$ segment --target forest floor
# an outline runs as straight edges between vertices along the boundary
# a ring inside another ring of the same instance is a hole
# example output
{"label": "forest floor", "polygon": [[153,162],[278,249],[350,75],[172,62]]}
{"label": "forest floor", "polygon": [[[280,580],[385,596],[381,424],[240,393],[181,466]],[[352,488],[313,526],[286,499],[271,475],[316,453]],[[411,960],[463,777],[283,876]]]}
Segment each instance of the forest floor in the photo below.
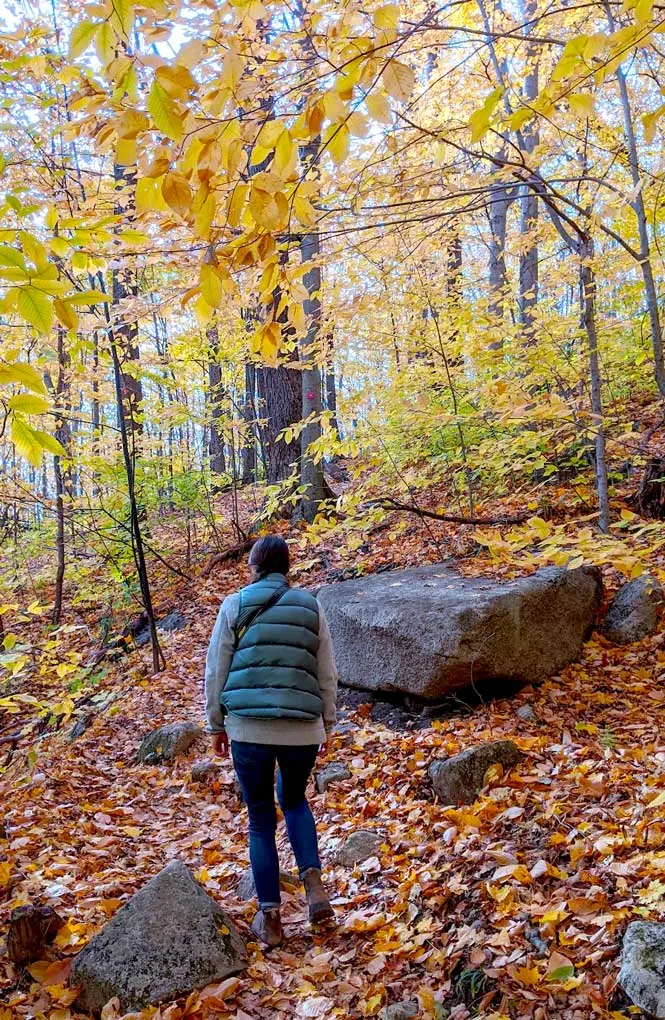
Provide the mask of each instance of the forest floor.
{"label": "forest floor", "polygon": [[[596,635],[586,644],[582,660],[539,687],[417,726],[388,729],[368,705],[344,711],[345,724],[332,740],[324,760],[345,762],[352,778],[312,797],[329,887],[333,890],[338,925],[326,931],[309,930],[302,893],[288,893],[284,905],[287,939],[283,948],[267,954],[251,943],[249,970],[237,978],[140,1015],[168,1019],[217,1017],[230,1020],[377,1016],[385,1004],[418,996],[422,1017],[620,1018],[632,1015],[616,990],[620,938],[631,918],[665,919],[665,741],[661,724],[665,694],[665,633],[626,648],[617,648]],[[5,925],[12,907],[36,901],[53,905],[66,923],[43,959],[23,973],[0,959],[0,1020],[79,1018],[67,978],[70,959],[144,882],[175,857],[185,862],[246,935],[254,907],[235,898],[235,885],[247,865],[246,819],[237,799],[230,762],[208,784],[191,782],[191,763],[210,754],[203,736],[186,755],[165,766],[136,765],[133,758],[143,735],[162,723],[202,719],[202,681],[207,643],[221,598],[247,581],[245,564],[226,563],[189,584],[158,565],[154,574],[158,613],[177,607],[188,620],[184,629],[162,637],[168,667],[151,676],[149,648],[136,649],[101,671],[95,690],[116,695],[75,741],[67,736],[86,695],[85,686],[65,701],[75,663],[57,646],[40,668],[33,669],[30,702],[18,702],[8,723],[23,734],[5,755],[0,781],[5,831],[0,830],[0,918]],[[532,569],[538,557],[525,546],[513,555],[490,559],[470,530],[393,514],[390,525],[366,534],[354,549],[320,535],[302,542],[299,582],[312,586],[350,573],[457,556],[464,571],[499,575]],[[434,802],[426,777],[429,761],[494,738],[514,739],[527,755],[523,763],[492,785],[471,808],[449,809]],[[330,863],[339,842],[357,828],[375,829],[383,838],[379,854],[353,870]],[[84,662],[100,643],[92,611],[67,610],[67,649]],[[59,698],[65,709],[61,730],[33,739],[29,711],[38,703]],[[19,630],[22,641],[44,625],[38,616],[27,613]],[[658,551],[646,552],[649,567],[665,581],[665,565]],[[621,578],[615,567],[604,568],[609,593]],[[287,869],[294,866],[281,828],[282,860]],[[530,720],[516,714],[525,704],[533,709]],[[119,1016],[111,1003],[103,1020]]]}

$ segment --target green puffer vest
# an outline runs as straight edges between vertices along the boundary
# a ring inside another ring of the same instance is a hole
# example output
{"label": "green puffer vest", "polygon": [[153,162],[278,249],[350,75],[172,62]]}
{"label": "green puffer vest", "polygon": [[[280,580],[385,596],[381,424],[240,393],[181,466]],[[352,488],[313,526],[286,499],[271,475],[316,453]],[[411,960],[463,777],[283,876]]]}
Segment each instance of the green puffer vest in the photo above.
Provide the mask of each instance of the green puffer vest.
{"label": "green puffer vest", "polygon": [[314,721],[322,715],[323,707],[318,680],[317,660],[319,621],[318,603],[312,594],[301,589],[287,587],[285,576],[274,572],[242,589],[240,593],[239,623],[252,607],[265,604],[277,589],[284,588],[284,593],[278,604],[267,608],[243,633],[235,651],[221,697],[222,706],[225,711],[243,717],[262,719],[287,718]]}

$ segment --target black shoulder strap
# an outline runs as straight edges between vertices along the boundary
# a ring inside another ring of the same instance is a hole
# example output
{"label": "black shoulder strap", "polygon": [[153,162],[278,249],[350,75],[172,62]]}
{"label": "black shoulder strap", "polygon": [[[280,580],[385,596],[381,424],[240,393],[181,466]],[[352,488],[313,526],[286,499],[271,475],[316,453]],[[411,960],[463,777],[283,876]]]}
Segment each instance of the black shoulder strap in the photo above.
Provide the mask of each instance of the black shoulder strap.
{"label": "black shoulder strap", "polygon": [[239,643],[246,632],[259,616],[272,607],[277,604],[288,589],[288,587],[284,587],[276,590],[265,603],[257,607],[252,608],[247,614],[242,614],[242,608],[234,629],[235,633],[235,641],[234,650],[237,649]]}

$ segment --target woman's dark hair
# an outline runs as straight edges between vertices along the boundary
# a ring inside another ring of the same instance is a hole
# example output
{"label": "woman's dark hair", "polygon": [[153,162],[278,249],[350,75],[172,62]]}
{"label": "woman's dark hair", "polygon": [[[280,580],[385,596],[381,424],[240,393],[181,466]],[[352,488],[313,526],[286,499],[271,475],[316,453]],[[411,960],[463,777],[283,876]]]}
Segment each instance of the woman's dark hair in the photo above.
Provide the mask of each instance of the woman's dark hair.
{"label": "woman's dark hair", "polygon": [[290,561],[288,545],[282,537],[273,535],[267,535],[258,540],[252,547],[249,558],[249,565],[255,568],[260,578],[272,573],[280,573],[286,575],[290,567]]}

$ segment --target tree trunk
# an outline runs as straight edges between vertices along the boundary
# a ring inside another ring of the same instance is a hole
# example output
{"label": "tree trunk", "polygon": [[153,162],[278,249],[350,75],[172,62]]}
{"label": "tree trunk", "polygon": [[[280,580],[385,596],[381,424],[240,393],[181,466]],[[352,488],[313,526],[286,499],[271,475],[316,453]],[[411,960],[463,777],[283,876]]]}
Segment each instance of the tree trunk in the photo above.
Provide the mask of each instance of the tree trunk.
{"label": "tree trunk", "polygon": [[642,274],[650,323],[650,328],[654,361],[654,375],[660,395],[665,396],[665,367],[662,330],[659,312],[658,295],[653,273],[647,219],[642,189],[642,185],[629,94],[625,75],[621,67],[617,67],[617,73],[631,173],[635,191],[635,196],[631,203],[637,219],[640,247],[640,266]]}
{"label": "tree trunk", "polygon": [[[56,572],[52,624],[58,626],[61,620],[66,563],[65,518],[65,497],[71,494],[71,484],[62,465],[62,458],[56,454],[53,459],[56,501]],[[45,374],[46,386],[54,393],[57,413],[55,436],[68,453],[71,440],[70,425],[67,415],[70,408],[69,391],[70,386],[69,373],[70,359],[65,344],[65,330],[58,325],[57,335],[58,373],[55,387],[49,373]]]}
{"label": "tree trunk", "polygon": [[[139,291],[135,268],[129,259],[123,259],[122,267],[112,270],[112,296],[115,316],[114,333],[119,360],[123,401],[122,408],[125,415],[125,426],[133,444],[135,435],[141,434],[142,429],[140,407],[142,399],[142,386],[138,370],[140,356],[138,337],[138,322],[135,313],[128,314],[121,304],[137,298]],[[128,167],[114,164],[114,181],[117,195],[114,212],[122,218],[122,228],[126,229],[135,220],[136,165]]]}
{"label": "tree trunk", "polygon": [[[519,296],[518,305],[519,319],[527,334],[532,334],[535,308],[538,302],[539,256],[537,237],[538,211],[538,196],[529,186],[521,188],[520,203],[520,233],[523,247],[520,254],[519,275]],[[538,66],[538,56],[532,44],[527,49],[528,70],[525,79],[523,97],[526,105],[531,105],[537,99],[539,87]],[[526,156],[531,156],[539,142],[538,122],[535,118],[523,126],[521,135],[522,150]],[[537,13],[535,0],[526,0],[523,9],[523,19],[526,25],[532,23]]]}
{"label": "tree trunk", "polygon": [[256,366],[251,362],[245,362],[245,390],[243,404],[244,438],[242,450],[242,464],[241,481],[244,486],[256,480],[257,474],[257,461],[255,435],[256,411],[256,402],[255,398],[256,386]]}
{"label": "tree trunk", "polygon": [[[490,232],[489,257],[489,313],[498,319],[503,319],[507,284],[505,253],[508,208],[511,200],[510,187],[501,180],[496,180],[489,188],[489,212]],[[500,158],[505,158],[505,149],[500,152]]]}
{"label": "tree trunk", "polygon": [[[310,446],[321,439],[322,385],[321,372],[316,360],[320,333],[321,313],[320,293],[321,289],[321,268],[318,260],[320,253],[320,239],[318,233],[308,233],[301,238],[301,261],[310,266],[303,278],[303,283],[309,294],[304,303],[304,311],[308,321],[307,333],[299,341],[300,358],[303,365],[302,374],[302,419],[307,422],[301,433],[301,481],[304,491],[300,509],[305,520],[312,522],[327,492],[323,470],[323,457],[316,458],[310,451]],[[303,162],[305,167],[310,165],[318,149],[318,144],[303,149]]]}
{"label": "tree trunk", "polygon": [[596,281],[592,263],[593,253],[592,241],[588,240],[581,248],[580,281],[581,291],[582,323],[587,335],[589,374],[591,397],[591,406],[595,437],[595,470],[599,509],[599,525],[601,530],[607,532],[609,528],[609,500],[605,437],[601,387],[601,381],[595,311]]}
{"label": "tree trunk", "polygon": [[208,364],[208,372],[209,390],[207,395],[209,403],[209,465],[212,478],[212,492],[219,492],[222,487],[220,483],[220,477],[226,473],[226,463],[222,423],[224,416],[224,411],[222,404],[225,395],[222,380],[222,370],[218,361],[219,355],[219,339],[218,328],[216,324],[207,328],[207,338],[209,343]]}
{"label": "tree trunk", "polygon": [[282,481],[291,475],[298,461],[300,450],[300,444],[297,438],[290,442],[276,438],[282,430],[301,420],[301,373],[284,365],[276,367],[257,366],[258,391],[261,403],[260,416],[261,422],[260,429],[266,464],[266,480],[270,485]]}

